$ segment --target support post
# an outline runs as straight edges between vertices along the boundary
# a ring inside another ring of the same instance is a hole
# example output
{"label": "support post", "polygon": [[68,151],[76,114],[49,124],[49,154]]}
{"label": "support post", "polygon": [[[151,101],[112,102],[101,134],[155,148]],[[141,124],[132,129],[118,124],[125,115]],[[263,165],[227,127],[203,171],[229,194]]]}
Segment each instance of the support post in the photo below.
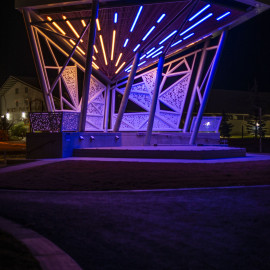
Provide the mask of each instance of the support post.
{"label": "support post", "polygon": [[35,37],[31,24],[31,17],[28,9],[24,8],[22,11],[23,16],[25,24],[30,45],[37,73],[43,94],[44,99],[48,113],[53,111],[53,107],[52,106],[51,101],[49,98],[49,93],[45,78],[44,69],[43,71],[41,60],[39,54],[37,42],[36,43]]}
{"label": "support post", "polygon": [[160,84],[161,84],[163,67],[164,63],[164,55],[161,55],[159,59],[157,71],[156,76],[155,86],[153,94],[151,106],[150,110],[148,123],[146,136],[144,145],[150,145],[151,138],[152,134],[153,125],[155,116],[156,107],[158,99]]}
{"label": "support post", "polygon": [[87,112],[88,100],[90,85],[91,76],[92,72],[92,68],[93,46],[95,41],[96,31],[96,20],[98,16],[99,2],[98,0],[93,0],[92,5],[92,10],[90,27],[88,43],[88,47],[86,61],[86,66],[84,76],[83,86],[82,93],[82,101],[80,118],[79,129],[80,132],[84,132],[85,130],[86,116]]}
{"label": "support post", "polygon": [[185,133],[189,131],[189,128],[192,115],[196,98],[197,91],[198,85],[201,79],[203,67],[204,67],[207,50],[206,50],[209,44],[209,40],[210,42],[209,38],[205,43],[203,49],[196,77],[189,105],[187,115],[185,121],[183,132]]}
{"label": "support post", "polygon": [[226,33],[227,32],[223,31],[220,38],[218,46],[213,62],[212,66],[208,79],[205,89],[203,97],[197,116],[193,131],[190,138],[189,144],[191,145],[195,145],[199,129],[204,111],[207,104],[208,99],[214,78],[215,73],[217,68],[217,66],[221,53],[224,43],[226,37]]}
{"label": "support post", "polygon": [[104,122],[104,132],[108,132],[109,115],[110,101],[110,85],[107,85],[106,90],[106,96],[105,107]]}
{"label": "support post", "polygon": [[114,127],[113,131],[118,133],[122,120],[127,104],[129,96],[133,83],[136,73],[138,65],[140,60],[141,53],[140,51],[136,53],[132,66],[132,67],[127,83],[125,90],[120,106],[117,117]]}

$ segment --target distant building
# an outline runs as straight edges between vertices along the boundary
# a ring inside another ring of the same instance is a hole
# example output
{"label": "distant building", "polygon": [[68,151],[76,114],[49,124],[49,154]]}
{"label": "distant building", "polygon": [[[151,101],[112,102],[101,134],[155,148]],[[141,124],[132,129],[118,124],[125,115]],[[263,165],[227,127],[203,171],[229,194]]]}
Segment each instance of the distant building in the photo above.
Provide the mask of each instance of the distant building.
{"label": "distant building", "polygon": [[220,116],[224,111],[229,117],[229,122],[233,124],[233,129],[231,135],[243,135],[248,135],[247,132],[246,127],[249,115],[255,113],[259,114],[259,110],[258,107],[261,107],[262,111],[262,118],[266,125],[266,135],[270,135],[270,93],[266,92],[239,91],[213,89],[211,92],[205,113],[203,114],[206,116],[214,115],[215,116]]}
{"label": "distant building", "polygon": [[28,112],[40,112],[45,110],[43,95],[40,89],[38,81],[36,78],[26,77],[21,77],[9,76],[0,89],[0,110],[1,116],[6,115],[7,119],[13,121],[14,123],[28,120]]}

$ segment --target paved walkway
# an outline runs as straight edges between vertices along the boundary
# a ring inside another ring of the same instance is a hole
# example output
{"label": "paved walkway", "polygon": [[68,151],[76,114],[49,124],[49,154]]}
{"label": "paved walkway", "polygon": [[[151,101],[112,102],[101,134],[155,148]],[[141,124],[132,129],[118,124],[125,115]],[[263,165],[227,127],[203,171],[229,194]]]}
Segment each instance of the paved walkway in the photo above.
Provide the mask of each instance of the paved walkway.
{"label": "paved walkway", "polygon": [[245,156],[247,157],[229,158],[212,159],[206,160],[202,160],[180,159],[159,159],[125,158],[102,158],[96,157],[92,158],[86,157],[74,157],[66,158],[48,159],[38,160],[33,162],[29,162],[17,165],[10,166],[2,168],[0,168],[0,174],[2,173],[16,171],[29,168],[45,165],[46,164],[60,162],[70,160],[82,160],[110,162],[112,161],[127,162],[148,162],[155,163],[153,162],[170,163],[225,163],[236,162],[257,161],[270,160],[270,154],[257,154],[249,153]]}
{"label": "paved walkway", "polygon": [[166,269],[175,270],[184,269],[209,270],[216,269],[220,270],[237,269],[253,270],[258,269],[266,270],[270,269],[270,232],[269,228],[270,220],[270,186],[259,186],[257,187],[243,187],[144,191],[86,192],[55,192],[33,191],[0,191],[0,215],[12,220],[39,233],[57,245],[68,254],[85,270],[91,269],[114,270],[157,270]]}

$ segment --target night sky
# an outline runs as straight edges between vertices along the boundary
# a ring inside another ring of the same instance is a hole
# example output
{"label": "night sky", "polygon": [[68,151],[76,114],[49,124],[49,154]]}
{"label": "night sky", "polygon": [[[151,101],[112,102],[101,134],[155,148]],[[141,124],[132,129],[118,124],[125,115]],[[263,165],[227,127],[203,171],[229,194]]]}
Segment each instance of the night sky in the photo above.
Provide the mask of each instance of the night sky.
{"label": "night sky", "polygon": [[[213,87],[217,89],[238,90],[248,90],[254,84],[254,80],[257,80],[258,90],[270,92],[270,9],[254,18],[229,31],[219,64]],[[36,76],[36,74],[31,52],[22,16],[18,11],[14,9],[14,0],[5,1],[5,8],[1,8],[1,40],[0,85],[2,85],[9,75],[20,76]]]}

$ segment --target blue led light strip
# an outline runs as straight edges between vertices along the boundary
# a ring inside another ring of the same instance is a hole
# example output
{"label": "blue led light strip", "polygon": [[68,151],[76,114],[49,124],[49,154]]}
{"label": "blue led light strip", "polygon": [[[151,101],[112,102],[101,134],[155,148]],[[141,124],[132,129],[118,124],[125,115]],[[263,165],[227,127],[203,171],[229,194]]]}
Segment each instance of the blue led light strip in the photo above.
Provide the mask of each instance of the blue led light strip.
{"label": "blue led light strip", "polygon": [[125,47],[126,47],[128,42],[129,42],[129,41],[128,37],[125,41],[124,45],[122,46]]}
{"label": "blue led light strip", "polygon": [[144,54],[141,58],[140,56],[140,60],[141,60],[146,57],[146,54]]}
{"label": "blue led light strip", "polygon": [[215,19],[218,21],[231,14],[231,12],[227,11],[229,12],[227,12],[223,14],[217,18]]}
{"label": "blue led light strip", "polygon": [[176,42],[171,45],[171,47],[173,47],[182,42],[184,40],[180,40]]}
{"label": "blue led light strip", "polygon": [[130,65],[129,67],[125,69],[126,73],[129,69],[131,69],[133,65]]}
{"label": "blue led light strip", "polygon": [[135,18],[131,28],[130,27],[130,32],[133,32],[134,29],[140,15],[143,8],[143,6],[140,6],[140,7]]}
{"label": "blue led light strip", "polygon": [[156,53],[164,48],[164,46],[163,46],[159,47],[159,48],[148,55],[147,56],[146,58],[150,58],[152,55],[156,54]]}
{"label": "blue led light strip", "polygon": [[145,41],[146,39],[151,33],[155,28],[155,26],[151,27],[151,28],[143,38],[142,40]]}
{"label": "blue led light strip", "polygon": [[212,5],[209,4],[205,6],[190,18],[189,21],[191,21],[201,14],[201,13],[207,9]]}
{"label": "blue led light strip", "polygon": [[114,23],[117,23],[118,19],[118,13],[116,11],[114,14]]}
{"label": "blue led light strip", "polygon": [[159,41],[159,45],[161,45],[163,43],[172,36],[176,33],[177,33],[177,30],[176,30],[171,33],[160,42]]}
{"label": "blue led light strip", "polygon": [[156,54],[151,57],[154,58],[162,53],[162,51],[161,51]]}
{"label": "blue led light strip", "polygon": [[189,38],[195,34],[193,33],[192,33],[187,36],[182,39],[185,40]]}
{"label": "blue led light strip", "polygon": [[209,13],[209,14],[194,24],[187,29],[181,33],[180,32],[180,36],[184,35],[186,33],[200,24],[209,18],[213,15],[213,13]]}
{"label": "blue led light strip", "polygon": [[160,23],[166,15],[167,14],[162,14],[157,21],[157,23]]}
{"label": "blue led light strip", "polygon": [[137,52],[136,51],[140,46],[140,44],[139,44],[134,48],[133,52]]}
{"label": "blue led light strip", "polygon": [[145,63],[147,62],[145,61],[141,62],[138,66],[140,66],[144,64]]}
{"label": "blue led light strip", "polygon": [[150,53],[154,50],[155,50],[155,47],[153,47],[153,48],[149,50],[146,54],[148,55]]}

